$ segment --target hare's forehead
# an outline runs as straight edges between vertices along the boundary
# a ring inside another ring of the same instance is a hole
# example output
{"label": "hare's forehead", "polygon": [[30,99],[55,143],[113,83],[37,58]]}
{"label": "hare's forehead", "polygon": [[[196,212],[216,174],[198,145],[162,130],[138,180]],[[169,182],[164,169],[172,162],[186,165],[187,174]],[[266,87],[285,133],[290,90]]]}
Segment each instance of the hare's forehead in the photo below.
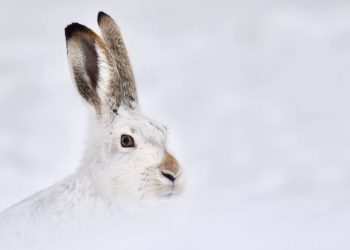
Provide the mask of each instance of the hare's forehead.
{"label": "hare's forehead", "polygon": [[116,129],[121,132],[128,132],[132,134],[138,134],[146,138],[150,137],[151,139],[155,139],[166,140],[168,134],[168,130],[164,125],[159,122],[149,118],[143,115],[142,113],[133,111],[125,111],[119,113],[116,122]]}

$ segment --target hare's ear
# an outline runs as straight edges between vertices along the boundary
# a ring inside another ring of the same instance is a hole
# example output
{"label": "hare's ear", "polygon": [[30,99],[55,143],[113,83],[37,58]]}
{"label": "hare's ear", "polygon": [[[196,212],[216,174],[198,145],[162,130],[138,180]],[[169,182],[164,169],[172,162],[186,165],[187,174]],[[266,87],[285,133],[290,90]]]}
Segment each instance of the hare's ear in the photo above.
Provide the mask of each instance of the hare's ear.
{"label": "hare's ear", "polygon": [[119,104],[121,98],[120,89],[115,89],[114,82],[119,81],[119,77],[114,60],[101,38],[88,28],[78,23],[74,23],[66,27],[65,32],[67,47],[67,52],[70,69],[79,92],[82,97],[89,103],[93,105],[98,113],[100,113],[102,106],[106,106],[106,102],[113,97],[113,102]]}
{"label": "hare's ear", "polygon": [[120,77],[120,88],[122,92],[122,101],[132,107],[137,101],[137,95],[135,82],[130,62],[126,48],[121,34],[119,29],[117,25],[111,17],[103,12],[98,12],[98,24],[101,30],[102,36],[107,46],[111,52],[116,64]]}

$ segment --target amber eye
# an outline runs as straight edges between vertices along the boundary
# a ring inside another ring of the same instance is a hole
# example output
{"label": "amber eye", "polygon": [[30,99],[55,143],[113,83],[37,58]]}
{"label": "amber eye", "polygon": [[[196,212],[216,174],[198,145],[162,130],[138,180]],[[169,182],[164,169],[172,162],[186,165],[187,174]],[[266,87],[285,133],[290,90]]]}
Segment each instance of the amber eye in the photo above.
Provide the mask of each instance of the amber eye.
{"label": "amber eye", "polygon": [[135,145],[133,137],[132,137],[129,135],[122,135],[121,138],[121,143],[122,147],[135,147]]}

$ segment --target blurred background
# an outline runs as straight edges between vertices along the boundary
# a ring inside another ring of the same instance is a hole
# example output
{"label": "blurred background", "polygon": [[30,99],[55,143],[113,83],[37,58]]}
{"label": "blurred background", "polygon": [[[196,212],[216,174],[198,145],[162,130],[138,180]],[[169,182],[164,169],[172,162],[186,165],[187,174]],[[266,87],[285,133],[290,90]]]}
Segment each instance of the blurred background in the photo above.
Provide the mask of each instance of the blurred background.
{"label": "blurred background", "polygon": [[123,237],[125,249],[136,249],[139,245],[146,249],[278,249],[349,249],[350,211],[350,76],[350,2],[342,0],[264,1],[253,0],[209,1],[190,0],[182,1],[139,0],[121,1],[7,1],[1,0],[0,9],[0,210],[72,173],[80,165],[87,129],[87,111],[71,80],[66,57],[64,27],[72,22],[80,22],[98,31],[97,12],[103,10],[114,18],[121,28],[134,69],[141,104],[145,113],[166,124],[170,131],[171,148],[187,170],[188,188],[184,206],[173,212],[173,220],[161,223],[147,234],[160,233],[156,245],[151,237],[141,237],[141,233]]}

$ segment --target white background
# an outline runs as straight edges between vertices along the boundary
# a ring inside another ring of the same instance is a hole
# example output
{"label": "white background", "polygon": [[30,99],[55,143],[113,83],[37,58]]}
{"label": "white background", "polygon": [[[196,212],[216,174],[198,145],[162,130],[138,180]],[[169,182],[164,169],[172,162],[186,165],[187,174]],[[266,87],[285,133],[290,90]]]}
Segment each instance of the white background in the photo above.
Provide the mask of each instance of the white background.
{"label": "white background", "polygon": [[172,212],[173,218],[168,221],[162,220],[145,235],[130,230],[115,240],[127,249],[227,249],[349,249],[350,207],[350,3],[346,1],[257,1],[201,1],[197,0],[175,1],[55,1],[0,1],[0,210],[72,173],[79,164],[83,151],[87,125],[87,111],[70,78],[66,56],[64,27],[72,22],[79,22],[97,30],[97,12],[102,10],[109,14],[118,22],[124,35],[134,69],[141,104],[145,113],[165,123],[170,128],[171,148],[188,173],[188,188],[185,205]]}

